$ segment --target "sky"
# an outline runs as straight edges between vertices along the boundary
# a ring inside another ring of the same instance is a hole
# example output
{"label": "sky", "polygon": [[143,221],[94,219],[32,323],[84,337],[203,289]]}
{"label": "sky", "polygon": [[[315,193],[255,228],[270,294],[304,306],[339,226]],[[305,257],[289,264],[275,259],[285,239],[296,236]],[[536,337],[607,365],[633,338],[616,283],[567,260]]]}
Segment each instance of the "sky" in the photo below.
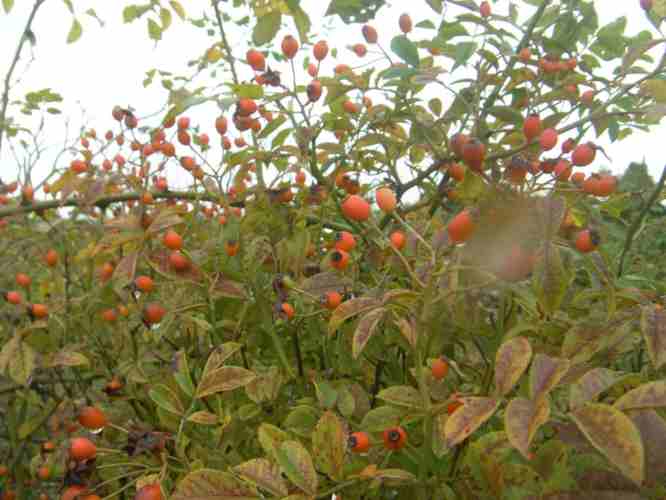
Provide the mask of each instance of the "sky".
{"label": "sky", "polygon": [[[28,91],[49,87],[64,96],[63,115],[49,118],[44,129],[44,143],[50,146],[39,161],[32,180],[35,185],[50,171],[69,129],[70,138],[76,137],[82,124],[93,127],[102,135],[112,124],[110,112],[114,105],[135,106],[140,116],[157,112],[164,104],[169,94],[158,83],[144,89],[142,84],[147,70],[154,68],[187,74],[186,62],[200,56],[216,39],[175,17],[173,24],[158,44],[148,39],[145,20],[125,25],[122,20],[122,8],[132,2],[120,1],[74,0],[77,17],[83,25],[83,34],[79,42],[69,45],[65,42],[73,18],[62,0],[47,0],[38,13],[33,29],[36,36],[36,45],[26,49],[16,75],[21,79],[12,89],[12,97],[22,96]],[[659,177],[663,164],[662,142],[666,129],[663,123],[649,133],[636,132],[625,141],[609,144],[607,135],[599,141],[612,160],[612,165],[603,159],[597,160],[598,167],[610,167],[613,172],[620,174],[630,162],[645,160],[653,176]],[[358,60],[346,47],[352,43],[361,42],[360,25],[344,26],[334,18],[322,17],[328,2],[320,0],[302,0],[301,4],[311,17],[314,32],[327,38],[331,47],[337,47],[344,61],[354,63]],[[423,2],[395,0],[381,9],[374,23],[383,39],[388,40],[398,32],[397,19],[402,12],[408,11],[416,24],[426,18],[436,22],[438,16]],[[33,2],[28,0],[16,0],[14,8],[8,16],[0,12],[0,31],[4,36],[0,48],[0,74],[4,74],[10,63],[20,34]],[[654,30],[639,7],[638,0],[596,0],[601,23],[605,24],[621,16],[628,18],[627,34],[632,35],[642,30]],[[190,114],[214,138],[214,120],[220,110],[210,104],[194,109]],[[237,55],[244,55],[250,35],[251,25],[245,28],[229,27],[229,39]],[[11,180],[17,176],[16,160],[5,143],[0,159],[0,179]],[[189,15],[196,18],[209,4],[209,0],[181,0]],[[493,3],[493,13],[508,14],[509,0],[499,0]],[[105,23],[103,27],[93,18],[84,14],[91,6]],[[286,28],[278,36],[295,31],[289,19]],[[21,117],[22,123],[34,126],[34,121]],[[64,124],[65,115],[72,123],[67,130]],[[442,65],[450,65],[448,60],[442,58]]]}

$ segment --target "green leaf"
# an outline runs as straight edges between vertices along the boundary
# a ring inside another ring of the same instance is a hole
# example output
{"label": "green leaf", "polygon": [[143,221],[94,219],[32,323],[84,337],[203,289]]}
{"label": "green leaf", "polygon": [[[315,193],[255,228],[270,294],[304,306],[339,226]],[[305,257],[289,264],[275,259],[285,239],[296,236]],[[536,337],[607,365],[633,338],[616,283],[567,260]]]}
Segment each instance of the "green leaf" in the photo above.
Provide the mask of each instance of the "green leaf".
{"label": "green leaf", "polygon": [[3,7],[5,11],[5,13],[9,13],[11,10],[14,4],[14,0],[3,0]]}
{"label": "green leaf", "polygon": [[547,421],[550,414],[550,406],[548,400],[544,399],[538,402],[523,398],[515,398],[509,402],[506,409],[505,418],[505,427],[508,439],[515,448],[519,450],[524,457],[529,459],[529,447],[538,429]]}
{"label": "green leaf", "polygon": [[237,85],[231,85],[232,91],[240,98],[261,99],[264,95],[263,87],[261,85],[251,84],[239,84]]}
{"label": "green leaf", "polygon": [[162,25],[161,30],[165,31],[171,26],[172,22],[172,16],[170,10],[169,10],[165,8],[161,8],[160,11],[160,18]]}
{"label": "green leaf", "polygon": [[[74,11],[73,5],[71,0],[63,0],[63,4],[64,2],[70,12],[71,13],[72,13],[73,15]],[[13,4],[13,0],[9,0],[11,1],[9,3]],[[3,1],[4,3],[4,0]]]}
{"label": "green leaf", "polygon": [[538,301],[543,311],[547,314],[551,315],[558,311],[566,293],[568,287],[569,279],[563,265],[558,247],[554,244],[550,242],[546,242],[543,247],[543,255],[534,275],[534,285],[536,289]]}
{"label": "green leaf", "polygon": [[359,321],[352,340],[352,354],[354,359],[357,359],[367,344],[367,343],[376,331],[379,324],[383,318],[386,312],[386,308],[377,308],[366,313]]}
{"label": "green leaf", "polygon": [[463,406],[457,409],[447,420],[444,426],[443,432],[446,446],[450,448],[462,442],[468,437],[493,415],[501,402],[495,398],[477,397],[466,397],[459,400],[463,403]]}
{"label": "green leaf", "polygon": [[265,459],[260,458],[247,461],[233,468],[233,471],[245,481],[248,482],[254,486],[266,491],[277,497],[286,497],[289,493],[287,485],[280,473],[280,467]]}
{"label": "green leaf", "polygon": [[391,50],[399,57],[408,64],[414,67],[419,67],[419,60],[418,49],[416,45],[404,35],[400,35],[393,38],[391,42]]}
{"label": "green leaf", "polygon": [[607,457],[609,461],[619,468],[622,473],[636,483],[640,485],[643,481],[645,472],[644,467],[645,459],[643,445],[639,431],[629,417],[614,407],[603,404],[588,404],[570,414],[578,427],[597,450]]}
{"label": "green leaf", "polygon": [[496,391],[499,396],[504,396],[511,391],[529,365],[532,355],[532,349],[527,339],[523,337],[515,337],[501,344],[496,354],[495,367],[495,383]]}
{"label": "green leaf", "polygon": [[5,344],[0,352],[0,372],[4,372],[15,382],[21,385],[27,385],[33,371],[36,367],[37,354],[29,345],[24,342],[21,335],[14,336]]}
{"label": "green leaf", "polygon": [[372,409],[364,417],[361,424],[361,428],[369,432],[380,432],[388,428],[399,425],[406,411],[403,409],[387,405]]}
{"label": "green leaf", "polygon": [[184,415],[185,411],[184,407],[177,394],[169,387],[163,384],[159,384],[147,391],[149,396],[158,406],[166,411],[180,416]]}
{"label": "green leaf", "polygon": [[474,42],[461,42],[455,46],[454,66],[451,71],[455,70],[457,67],[465,65],[474,54],[477,48],[477,44]]}
{"label": "green leaf", "polygon": [[441,14],[443,6],[443,0],[426,0],[426,2],[433,10],[439,14]]}
{"label": "green leaf", "polygon": [[174,377],[179,386],[184,393],[191,397],[194,395],[194,385],[191,376],[186,352],[183,349],[175,353],[172,366],[175,368]]}
{"label": "green leaf", "polygon": [[488,109],[489,114],[495,117],[504,122],[516,125],[520,125],[523,121],[523,117],[521,113],[513,107],[505,106],[494,106]]}
{"label": "green leaf", "polygon": [[314,467],[312,459],[309,453],[301,443],[297,441],[284,441],[276,451],[277,460],[283,471],[292,483],[302,490],[310,495],[314,496],[317,492],[318,480],[317,473]]}
{"label": "green leaf", "polygon": [[170,0],[170,4],[171,8],[175,11],[180,18],[184,20],[186,17],[186,13],[182,5],[179,1],[175,0]]}
{"label": "green leaf", "polygon": [[82,27],[79,21],[75,18],[74,18],[67,37],[67,42],[68,44],[76,42],[80,38],[82,34]]}
{"label": "green leaf", "polygon": [[254,45],[259,46],[266,44],[272,41],[275,37],[280,28],[282,15],[279,10],[275,10],[267,15],[260,17],[253,30],[252,37],[252,41]]}
{"label": "green leaf", "polygon": [[423,408],[423,399],[418,391],[414,388],[410,386],[393,386],[382,390],[378,393],[377,398],[382,400],[390,404],[398,406],[403,406],[409,408]]}
{"label": "green leaf", "polygon": [[161,40],[162,34],[162,30],[158,23],[152,19],[149,18],[147,21],[148,34],[150,39],[157,41]]}
{"label": "green leaf", "polygon": [[190,473],[181,480],[170,497],[170,500],[252,500],[261,498],[255,489],[251,486],[241,482],[229,473],[210,469],[200,469]]}
{"label": "green leaf", "polygon": [[343,477],[343,469],[346,444],[345,433],[342,422],[333,412],[327,411],[319,420],[312,435],[312,448],[317,469],[323,472],[335,480],[341,480]]}
{"label": "green leaf", "polygon": [[275,118],[263,128],[257,137],[261,139],[265,138],[272,134],[276,130],[285,123],[287,119],[285,115],[280,115],[276,118]]}
{"label": "green leaf", "polygon": [[305,44],[307,41],[307,35],[310,30],[311,26],[311,22],[307,14],[297,3],[292,1],[293,2],[288,2],[289,9],[291,14],[293,18],[298,31],[301,44]]}

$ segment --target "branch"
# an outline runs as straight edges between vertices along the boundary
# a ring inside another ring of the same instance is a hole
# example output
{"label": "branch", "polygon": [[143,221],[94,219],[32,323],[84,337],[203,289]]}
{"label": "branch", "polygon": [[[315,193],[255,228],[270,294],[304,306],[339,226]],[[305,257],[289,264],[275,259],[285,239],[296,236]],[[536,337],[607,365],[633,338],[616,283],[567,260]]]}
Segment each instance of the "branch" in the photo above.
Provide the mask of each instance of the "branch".
{"label": "branch", "polygon": [[634,240],[635,235],[651,207],[657,200],[666,183],[666,167],[664,167],[660,178],[654,191],[651,196],[645,204],[641,212],[631,225],[628,231],[623,250],[621,255],[617,275],[619,279],[624,271],[624,263],[627,255],[630,250]]}
{"label": "branch", "polygon": [[0,110],[0,153],[2,150],[2,145],[6,123],[6,114],[9,102],[9,96],[11,79],[15,70],[26,40],[28,40],[27,33],[31,32],[31,27],[39,7],[43,4],[45,0],[36,0],[35,4],[34,4],[22,34],[8,71],[5,77],[2,99],[2,106]]}

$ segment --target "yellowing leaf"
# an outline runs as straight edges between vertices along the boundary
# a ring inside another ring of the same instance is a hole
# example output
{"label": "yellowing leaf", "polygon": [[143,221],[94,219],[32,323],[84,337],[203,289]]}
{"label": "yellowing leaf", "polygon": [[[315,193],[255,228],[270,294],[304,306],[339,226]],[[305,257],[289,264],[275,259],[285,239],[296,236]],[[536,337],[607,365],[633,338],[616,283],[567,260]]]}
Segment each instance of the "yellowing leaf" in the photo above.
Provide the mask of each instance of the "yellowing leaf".
{"label": "yellowing leaf", "polygon": [[186,15],[185,11],[180,2],[176,0],[170,0],[170,3],[169,1],[171,7],[177,14],[181,19],[185,19]]}
{"label": "yellowing leaf", "polygon": [[253,487],[241,482],[228,473],[216,470],[208,469],[201,469],[189,474],[177,484],[176,489],[170,497],[171,500],[257,500],[261,498]]}
{"label": "yellowing leaf", "polygon": [[643,309],[641,319],[641,329],[646,345],[649,357],[656,370],[661,368],[666,362],[666,310],[662,309],[658,309],[654,306],[648,306]]}
{"label": "yellowing leaf", "polygon": [[217,425],[221,422],[217,415],[206,411],[199,411],[192,414],[188,417],[188,421],[189,421],[203,425]]}
{"label": "yellowing leaf", "polygon": [[280,473],[280,467],[265,459],[253,459],[234,467],[233,471],[245,481],[280,498],[289,495],[288,487]]}
{"label": "yellowing leaf", "polygon": [[199,383],[196,393],[196,398],[202,398],[220,392],[231,391],[246,385],[255,379],[256,375],[250,371],[240,367],[225,366],[206,374]]}
{"label": "yellowing leaf", "polygon": [[569,403],[571,409],[575,409],[585,404],[594,400],[603,392],[613,385],[622,375],[609,369],[599,367],[591,370],[570,386]]}
{"label": "yellowing leaf", "polygon": [[444,437],[447,447],[451,448],[463,441],[469,436],[493,415],[499,405],[499,400],[483,397],[469,397],[460,399],[464,406],[459,408],[448,418],[444,427]]}
{"label": "yellowing leaf", "polygon": [[68,44],[76,42],[80,38],[82,34],[82,27],[79,21],[75,18],[74,18],[67,37],[67,42]]}
{"label": "yellowing leaf", "polygon": [[569,369],[570,363],[567,359],[555,358],[542,354],[537,354],[534,358],[530,372],[530,393],[531,399],[537,400],[547,395],[559,382]]}
{"label": "yellowing leaf", "polygon": [[392,386],[379,392],[377,398],[394,405],[415,408],[421,408],[423,405],[423,400],[419,392],[414,388],[410,386]]}
{"label": "yellowing leaf", "polygon": [[343,469],[346,444],[346,434],[342,422],[334,413],[327,411],[319,420],[312,435],[312,448],[317,469],[323,472],[335,480],[341,480],[343,476]]}
{"label": "yellowing leaf", "polygon": [[284,473],[290,480],[294,484],[309,495],[315,495],[317,491],[318,481],[317,473],[315,469],[310,454],[299,441],[284,441],[276,451],[277,460]]}
{"label": "yellowing leaf", "polygon": [[532,349],[527,339],[523,337],[514,337],[501,345],[497,351],[495,365],[495,380],[496,392],[501,396],[508,394],[520,378],[529,365],[532,355]]}
{"label": "yellowing leaf", "polygon": [[649,409],[666,406],[666,381],[654,381],[642,385],[628,392],[615,402],[615,407],[621,410],[626,410]]}
{"label": "yellowing leaf", "polygon": [[644,464],[645,460],[643,445],[639,431],[629,417],[614,407],[603,404],[589,404],[571,413],[572,417],[577,425],[594,447],[607,457],[609,461],[619,468],[622,473],[637,484],[641,484],[644,478]]}
{"label": "yellowing leaf", "polygon": [[519,450],[524,457],[529,458],[529,447],[537,431],[548,419],[550,412],[550,408],[548,400],[544,398],[539,402],[537,402],[523,398],[516,398],[510,401],[506,409],[505,418],[505,423],[506,433],[509,440],[514,447]]}

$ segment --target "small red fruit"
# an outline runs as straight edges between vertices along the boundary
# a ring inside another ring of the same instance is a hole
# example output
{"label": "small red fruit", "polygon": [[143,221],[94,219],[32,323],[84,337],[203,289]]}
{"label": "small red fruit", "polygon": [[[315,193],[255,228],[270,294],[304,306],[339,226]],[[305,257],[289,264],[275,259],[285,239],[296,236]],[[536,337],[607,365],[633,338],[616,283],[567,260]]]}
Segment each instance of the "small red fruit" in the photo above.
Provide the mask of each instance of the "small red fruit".
{"label": "small red fruit", "polygon": [[384,444],[387,449],[394,450],[399,450],[405,446],[407,442],[407,435],[404,429],[400,427],[395,427],[390,429],[386,429],[383,433]]}
{"label": "small red fruit", "polygon": [[542,126],[540,117],[536,114],[532,114],[527,117],[524,122],[523,127],[523,131],[528,143],[531,142],[535,139],[541,134],[542,130]]}
{"label": "small red fruit", "polygon": [[367,43],[372,44],[373,44],[377,43],[378,37],[377,31],[371,26],[366,24],[362,28],[362,32],[363,36]]}
{"label": "small red fruit", "polygon": [[357,43],[352,46],[352,50],[357,56],[361,58],[365,56],[367,53],[367,49],[365,45],[361,43]]}
{"label": "small red fruit", "polygon": [[653,0],[640,0],[640,5],[643,10],[648,11],[652,9],[653,5]]}
{"label": "small red fruit", "polygon": [[355,453],[364,453],[368,451],[370,447],[370,442],[368,434],[364,432],[355,432],[350,434],[348,440],[348,445],[351,450]]}
{"label": "small red fruit", "polygon": [[216,119],[215,123],[215,127],[218,133],[223,136],[227,133],[228,127],[228,121],[224,116],[220,116]]}
{"label": "small red fruit", "polygon": [[180,272],[187,270],[190,266],[190,262],[188,258],[183,254],[179,251],[174,251],[169,254],[168,260],[170,265],[175,271]]}
{"label": "small red fruit", "polygon": [[447,229],[449,240],[454,244],[462,243],[468,240],[474,232],[475,224],[469,211],[465,210],[455,216],[448,224]]}
{"label": "small red fruit", "polygon": [[349,260],[349,255],[346,251],[342,250],[335,250],[331,255],[331,266],[339,270],[344,270],[348,266]]}
{"label": "small red fruit", "polygon": [[587,229],[578,233],[575,241],[575,245],[576,249],[582,253],[589,253],[595,251],[600,243],[600,236],[596,231]]}
{"label": "small red fruit", "polygon": [[413,27],[412,19],[411,18],[408,13],[403,13],[399,18],[399,26],[402,32],[406,34],[412,31]]}
{"label": "small red fruit", "polygon": [[547,151],[551,150],[557,145],[558,139],[558,134],[556,130],[552,128],[546,128],[542,133],[540,137],[540,145],[542,150]]}
{"label": "small red fruit", "polygon": [[459,163],[452,163],[448,168],[448,172],[451,178],[459,182],[463,182],[465,175],[465,170],[464,166]]}
{"label": "small red fruit", "polygon": [[240,115],[245,116],[249,116],[255,113],[259,109],[256,103],[253,99],[247,98],[241,98],[238,103],[238,111]]}
{"label": "small red fruit", "polygon": [[31,316],[36,319],[44,319],[49,316],[48,309],[46,305],[40,304],[30,304],[28,307],[28,311]]}
{"label": "small red fruit", "polygon": [[480,6],[480,15],[484,18],[488,18],[491,14],[491,7],[488,1],[483,1]]}
{"label": "small red fruit", "polygon": [[179,117],[177,121],[177,128],[180,130],[185,130],[189,128],[190,126],[190,118],[188,117]]}
{"label": "small red fruit", "polygon": [[318,80],[314,80],[307,86],[306,90],[309,102],[315,102],[319,100],[322,94],[322,83]]}
{"label": "small red fruit", "polygon": [[5,300],[9,303],[15,305],[19,305],[22,301],[22,297],[20,293],[16,291],[9,291],[4,294],[4,296]]}
{"label": "small red fruit", "polygon": [[88,460],[95,457],[96,453],[96,447],[94,443],[86,438],[78,437],[73,439],[70,441],[69,454],[70,458],[76,461]]}
{"label": "small red fruit", "polygon": [[15,277],[16,284],[21,287],[24,288],[29,288],[32,282],[32,281],[31,277],[24,273],[17,273]]}
{"label": "small red fruit", "polygon": [[114,308],[111,308],[103,310],[101,316],[104,321],[110,323],[116,322],[118,318],[118,314],[117,312]]}
{"label": "small red fruit", "polygon": [[294,317],[295,313],[294,307],[285,302],[280,305],[280,311],[286,318],[287,319],[291,319]]}
{"label": "small red fruit", "polygon": [[521,50],[518,55],[518,59],[523,63],[527,63],[530,61],[531,57],[531,52],[529,48],[526,47],[522,49]]}
{"label": "small red fruit", "polygon": [[370,216],[371,210],[368,202],[360,196],[356,195],[350,195],[345,199],[341,205],[343,215],[349,219],[356,221],[366,221]]}
{"label": "small red fruit", "polygon": [[155,303],[148,303],[144,308],[143,313],[143,317],[144,321],[148,324],[156,324],[161,322],[166,313],[166,309],[159,304]]}
{"label": "small red fruit", "polygon": [[90,406],[86,406],[79,411],[78,418],[78,422],[84,427],[90,430],[96,430],[104,428],[108,424],[108,420],[103,411],[96,407]]}
{"label": "small red fruit", "polygon": [[573,165],[578,166],[585,166],[589,165],[594,161],[596,154],[596,146],[592,143],[588,143],[584,144],[580,144],[574,149],[571,157]]}
{"label": "small red fruit", "polygon": [[73,485],[66,488],[63,492],[61,496],[61,500],[83,500],[85,493],[89,490],[85,487],[80,485]]}
{"label": "small red fruit", "polygon": [[134,283],[135,283],[136,288],[142,292],[147,293],[151,293],[154,288],[154,284],[153,279],[148,276],[142,275],[136,278]]}
{"label": "small red fruit", "polygon": [[485,158],[486,150],[485,145],[476,139],[471,139],[462,147],[462,157],[465,163],[473,170],[480,170],[483,164]]}
{"label": "small red fruit", "polygon": [[234,240],[230,240],[225,243],[225,251],[227,255],[231,257],[235,256],[238,252],[240,247],[238,242]]}
{"label": "small red fruit", "polygon": [[138,490],[133,500],[163,500],[164,498],[159,484],[152,484],[143,486],[140,490]]}

